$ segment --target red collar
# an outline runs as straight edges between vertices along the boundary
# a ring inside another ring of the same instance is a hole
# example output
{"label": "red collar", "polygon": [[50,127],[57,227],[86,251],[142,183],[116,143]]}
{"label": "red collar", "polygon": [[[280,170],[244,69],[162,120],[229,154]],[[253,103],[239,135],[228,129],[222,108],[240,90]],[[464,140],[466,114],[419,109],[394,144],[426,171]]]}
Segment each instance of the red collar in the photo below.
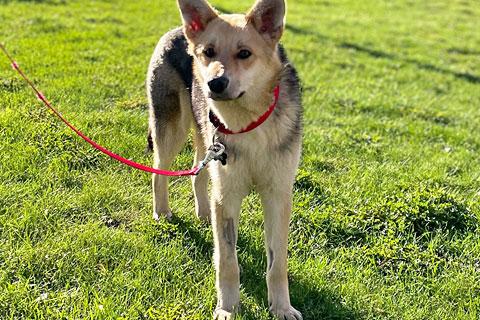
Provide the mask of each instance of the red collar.
{"label": "red collar", "polygon": [[274,100],[265,113],[260,116],[257,120],[251,123],[246,127],[240,130],[235,132],[228,129],[225,126],[210,109],[209,116],[209,120],[219,132],[226,134],[238,134],[248,132],[256,128],[266,121],[272,113],[276,107],[278,102],[280,90],[278,84],[274,89]]}

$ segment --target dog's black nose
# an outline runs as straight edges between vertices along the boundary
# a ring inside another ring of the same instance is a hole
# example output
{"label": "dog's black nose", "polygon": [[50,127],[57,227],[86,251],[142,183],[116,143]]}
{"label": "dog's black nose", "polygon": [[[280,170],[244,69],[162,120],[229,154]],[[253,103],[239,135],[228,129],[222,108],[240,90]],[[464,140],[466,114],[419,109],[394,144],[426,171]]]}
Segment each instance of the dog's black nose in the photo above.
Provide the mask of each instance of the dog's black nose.
{"label": "dog's black nose", "polygon": [[208,85],[210,89],[213,93],[220,94],[226,89],[229,83],[229,79],[223,76],[222,77],[216,78],[208,82]]}

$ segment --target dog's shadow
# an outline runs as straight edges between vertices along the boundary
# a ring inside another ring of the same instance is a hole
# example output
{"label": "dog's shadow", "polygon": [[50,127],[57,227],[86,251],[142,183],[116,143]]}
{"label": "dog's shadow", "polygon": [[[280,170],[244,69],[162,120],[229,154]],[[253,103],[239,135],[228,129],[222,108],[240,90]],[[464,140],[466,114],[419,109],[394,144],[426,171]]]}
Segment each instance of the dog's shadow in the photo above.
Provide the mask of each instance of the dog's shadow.
{"label": "dog's shadow", "polygon": [[[310,274],[305,274],[301,276],[289,276],[291,301],[293,306],[301,311],[305,320],[333,319],[352,320],[361,318],[361,316],[341,303],[341,299],[338,295],[331,291],[323,288],[319,289],[315,285],[310,279]],[[255,300],[256,304],[265,310],[268,310],[267,289],[265,278],[266,262],[266,257],[263,248],[258,248],[248,236],[240,233],[238,241],[239,264],[241,268],[241,285],[244,289],[244,293]],[[211,261],[213,252],[213,244],[209,238],[208,232],[205,227],[199,228],[197,224],[191,221],[177,216],[172,221],[178,228],[181,233],[187,236],[189,241],[196,247],[200,254],[196,256],[207,261]],[[243,307],[241,314],[243,319],[249,320],[258,319],[258,314],[254,311],[247,307]]]}

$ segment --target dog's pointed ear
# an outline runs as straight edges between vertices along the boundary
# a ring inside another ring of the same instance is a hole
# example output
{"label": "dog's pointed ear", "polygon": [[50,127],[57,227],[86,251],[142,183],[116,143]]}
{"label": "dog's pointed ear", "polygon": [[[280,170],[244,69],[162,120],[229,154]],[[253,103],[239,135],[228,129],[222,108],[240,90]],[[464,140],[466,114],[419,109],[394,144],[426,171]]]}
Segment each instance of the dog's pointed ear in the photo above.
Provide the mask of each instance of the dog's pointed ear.
{"label": "dog's pointed ear", "polygon": [[207,24],[218,16],[217,12],[204,0],[178,0],[178,6],[180,10],[182,17],[185,36],[191,40],[195,39],[206,27]]}
{"label": "dog's pointed ear", "polygon": [[285,22],[285,14],[286,8],[284,0],[258,0],[256,2],[246,15],[248,22],[252,23],[258,32],[264,37],[266,41],[274,45],[278,42],[282,35]]}

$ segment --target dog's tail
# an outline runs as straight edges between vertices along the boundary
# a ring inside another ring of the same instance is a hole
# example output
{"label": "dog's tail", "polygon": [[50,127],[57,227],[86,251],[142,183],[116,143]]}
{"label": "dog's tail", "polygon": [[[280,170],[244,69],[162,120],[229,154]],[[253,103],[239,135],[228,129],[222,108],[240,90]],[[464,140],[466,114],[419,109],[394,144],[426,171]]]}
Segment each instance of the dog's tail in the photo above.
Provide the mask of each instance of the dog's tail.
{"label": "dog's tail", "polygon": [[150,127],[148,130],[147,139],[147,145],[145,149],[145,152],[148,153],[153,152],[153,141]]}

